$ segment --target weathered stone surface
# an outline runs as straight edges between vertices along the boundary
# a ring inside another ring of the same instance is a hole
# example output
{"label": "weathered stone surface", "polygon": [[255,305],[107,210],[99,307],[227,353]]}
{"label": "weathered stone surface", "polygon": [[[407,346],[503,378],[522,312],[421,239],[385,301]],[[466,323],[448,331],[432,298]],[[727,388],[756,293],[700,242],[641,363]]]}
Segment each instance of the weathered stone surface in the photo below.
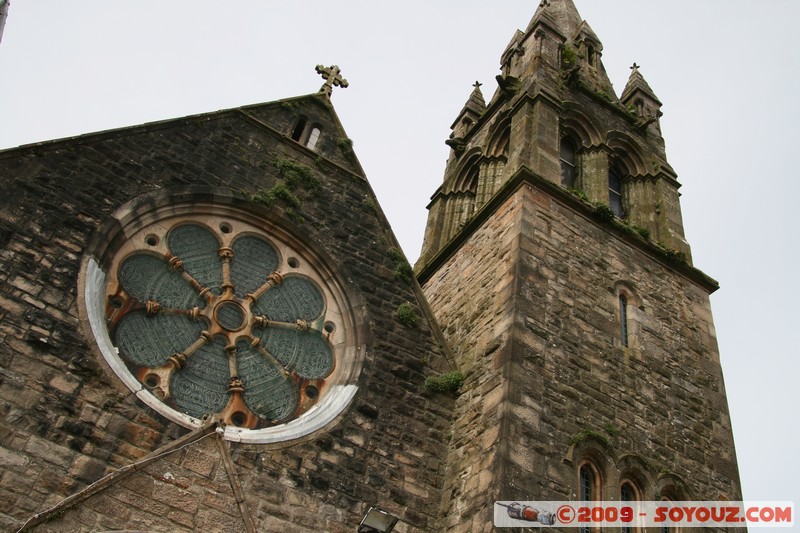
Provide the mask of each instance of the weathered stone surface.
{"label": "weathered stone surface", "polygon": [[[709,500],[741,495],[726,402],[714,400],[724,394],[707,289],[688,279],[653,254],[639,248],[537,189],[534,178],[520,185],[430,278],[423,288],[467,377],[464,393],[458,399],[446,484],[452,495],[449,526],[455,532],[467,522],[475,529],[491,512],[491,501],[506,499],[554,500],[574,498],[577,492],[577,465],[589,442],[579,436],[599,435],[614,458],[637,457],[646,465],[637,478],[626,465],[610,461],[604,473],[603,497],[618,498],[620,478],[633,475],[647,499],[659,499],[657,480],[678,479],[685,496]],[[629,347],[621,346],[617,296],[613,288],[621,281],[634,290],[640,301],[629,313]],[[486,328],[491,336],[508,339],[490,361],[483,358],[487,345],[477,343]],[[513,298],[501,298],[508,286],[513,286]],[[496,434],[502,434],[501,446],[494,445]],[[463,328],[477,324],[468,335]]]}
{"label": "weathered stone surface", "polygon": [[[369,506],[378,504],[402,517],[409,512],[410,527],[431,531],[437,519],[442,485],[441,471],[449,423],[448,399],[425,394],[422,384],[433,368],[448,368],[444,353],[424,315],[413,330],[395,320],[398,305],[419,299],[412,286],[396,277],[397,259],[391,250],[397,246],[385,219],[373,207],[377,202],[353,155],[341,149],[345,136],[325,98],[309,97],[6,151],[0,154],[0,186],[9,193],[0,198],[0,221],[8,230],[0,263],[0,283],[3,380],[0,384],[4,453],[10,458],[0,466],[0,500],[11,503],[0,511],[0,519],[17,525],[52,502],[44,496],[66,497],[106,474],[137,460],[185,432],[148,409],[118,384],[91,352],[93,341],[79,325],[76,295],[80,261],[88,244],[113,211],[137,196],[157,190],[178,191],[224,188],[243,198],[274,186],[280,178],[274,162],[282,157],[307,166],[321,183],[315,194],[298,193],[302,200],[294,212],[278,201],[269,216],[282,217],[329,257],[373,326],[364,349],[367,355],[354,403],[331,432],[284,447],[233,445],[236,470],[258,530],[267,530],[276,515],[304,530],[352,530]],[[73,531],[120,527],[158,531],[240,531],[242,518],[216,450],[195,449],[167,458],[179,467],[159,470],[155,465],[125,480],[115,500],[129,515],[97,496],[62,515]],[[301,114],[324,131],[314,152],[288,138]],[[311,494],[322,514],[308,513],[308,507],[287,503],[288,494]],[[259,509],[267,504],[283,507],[265,514]],[[49,522],[42,530],[60,527]]]}
{"label": "weathered stone surface", "polygon": [[[636,480],[644,498],[739,499],[741,493],[708,296],[714,282],[653,244],[689,253],[683,234],[676,177],[667,163],[657,118],[658,101],[641,78],[624,93],[630,110],[617,101],[585,28],[578,33],[571,0],[543,2],[525,34],[519,31],[503,57],[502,88],[485,107],[476,98],[456,125],[444,183],[432,201],[420,271],[425,293],[408,276],[402,255],[327,98],[316,95],[19,148],[0,153],[0,440],[0,528],[15,532],[24,521],[99,481],[100,491],[47,515],[33,531],[244,531],[251,520],[256,531],[354,531],[368,507],[378,506],[400,518],[396,532],[492,532],[491,508],[495,499],[540,500],[576,498],[579,462],[589,457],[602,473],[602,497],[617,499],[622,475]],[[328,430],[279,444],[216,443],[216,436],[152,458],[188,431],[148,408],[106,368],[83,321],[78,284],[81,261],[102,239],[115,211],[135,199],[149,203],[157,193],[205,198],[222,193],[243,204],[260,195],[273,203],[253,207],[254,215],[290,227],[312,248],[324,253],[369,327],[363,339],[364,360],[354,400]],[[606,219],[587,201],[608,203],[608,172],[611,164],[623,166],[628,222],[650,231],[650,242],[631,227]],[[276,165],[281,159],[303,164],[319,182],[318,190],[296,190],[294,199],[269,196],[283,180]],[[560,188],[560,140],[564,134],[576,139],[578,195]],[[425,377],[456,368],[467,378],[458,397],[424,391]],[[628,291],[628,347],[621,341],[619,291]],[[418,316],[416,328],[401,324],[396,314],[400,304],[409,304]],[[312,150],[299,123],[322,130]],[[562,68],[567,43],[582,63]],[[103,478],[136,463],[131,475]],[[543,10],[559,10],[549,20]]]}
{"label": "weathered stone surface", "polygon": [[452,126],[451,149],[442,185],[432,197],[422,254],[415,268],[426,296],[466,379],[456,407],[445,480],[446,532],[490,530],[493,500],[561,500],[577,498],[578,471],[585,460],[593,463],[601,479],[593,497],[618,500],[623,478],[636,484],[643,499],[720,499],[741,497],[733,442],[708,295],[717,288],[716,282],[691,267],[690,248],[683,235],[677,177],[667,161],[659,125],[660,103],[636,66],[621,99],[616,96],[600,60],[602,46],[570,0],[542,2],[526,30],[517,32],[501,59],[500,89],[485,107],[469,107]]}

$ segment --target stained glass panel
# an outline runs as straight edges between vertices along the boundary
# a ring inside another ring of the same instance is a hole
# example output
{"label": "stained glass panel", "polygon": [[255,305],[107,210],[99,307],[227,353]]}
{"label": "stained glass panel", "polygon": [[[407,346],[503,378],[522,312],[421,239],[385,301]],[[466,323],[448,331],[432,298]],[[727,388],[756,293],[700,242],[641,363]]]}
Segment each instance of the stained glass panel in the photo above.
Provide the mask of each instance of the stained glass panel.
{"label": "stained glass panel", "polygon": [[136,311],[127,314],[121,320],[114,331],[115,343],[124,359],[137,365],[151,368],[160,366],[166,363],[169,356],[183,351],[199,338],[204,328],[204,323],[193,321],[188,317],[165,315],[147,316],[144,311]]}
{"label": "stained glass panel", "polygon": [[296,372],[298,376],[307,379],[321,379],[329,375],[333,368],[333,354],[329,343],[318,333],[314,331],[301,332],[296,330],[270,329],[263,331],[261,338],[265,349],[277,359],[286,369],[290,369]]}
{"label": "stained glass panel", "polygon": [[298,358],[299,352],[299,336],[297,331],[277,329],[270,328],[262,331],[261,338],[265,349],[277,359],[282,364],[284,368],[293,368]]}
{"label": "stained glass panel", "polygon": [[179,309],[188,309],[196,306],[202,307],[204,302],[180,274],[171,270],[163,260],[154,256],[143,254],[138,254],[130,257],[123,262],[118,275],[118,279],[127,293],[143,303],[149,300],[154,300],[163,306]]}
{"label": "stained glass panel", "polygon": [[227,390],[227,384],[230,377],[227,354],[224,350],[225,344],[224,340],[218,337],[213,343],[205,345],[187,359],[185,367],[175,372],[170,385],[171,397],[181,411],[197,418],[201,418],[205,415],[219,413],[225,408],[229,398]]}
{"label": "stained glass panel", "polygon": [[168,238],[168,245],[173,254],[183,261],[183,268],[204,287],[210,288],[214,294],[220,294],[222,282],[221,265],[219,254],[220,244],[210,231],[198,225],[182,225],[170,231]]}
{"label": "stained glass panel", "polygon": [[238,297],[242,298],[249,293],[253,293],[266,282],[268,275],[278,269],[278,255],[274,248],[263,239],[253,236],[245,236],[237,239],[232,246],[234,256],[231,265],[231,278],[235,289],[235,293]]}
{"label": "stained glass panel", "polygon": [[240,342],[238,354],[238,366],[240,375],[244,377],[245,392],[244,399],[249,408],[259,417],[269,420],[280,420],[286,418],[296,409],[297,399],[295,388],[289,379],[276,367],[257,349]]}
{"label": "stained glass panel", "polygon": [[327,341],[314,332],[307,332],[301,336],[301,345],[300,356],[296,370],[297,374],[304,378],[311,379],[320,379],[326,377],[333,369],[333,356],[331,348]]}
{"label": "stained glass panel", "polygon": [[292,322],[301,319],[310,322],[320,317],[324,310],[324,300],[320,291],[312,281],[303,277],[294,276],[286,277],[281,285],[272,288],[263,295],[255,307],[256,311],[267,316],[271,321]]}

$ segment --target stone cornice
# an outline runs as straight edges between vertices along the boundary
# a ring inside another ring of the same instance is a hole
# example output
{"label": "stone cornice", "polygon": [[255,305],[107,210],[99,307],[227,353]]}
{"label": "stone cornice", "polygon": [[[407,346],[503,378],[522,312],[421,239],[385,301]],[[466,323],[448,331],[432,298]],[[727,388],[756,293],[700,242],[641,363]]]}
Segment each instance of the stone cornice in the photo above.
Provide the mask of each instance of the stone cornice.
{"label": "stone cornice", "polygon": [[718,282],[698,269],[686,263],[679,263],[667,260],[664,256],[663,250],[657,245],[641,237],[634,232],[626,231],[617,224],[600,222],[595,218],[596,208],[568,191],[535,174],[526,167],[521,167],[501,188],[465,225],[459,233],[451,240],[417,272],[417,278],[420,284],[426,283],[436,272],[497,210],[504,202],[522,187],[527,185],[546,192],[555,200],[582,216],[586,220],[604,229],[619,239],[692,282],[709,293],[715,292],[719,287]]}

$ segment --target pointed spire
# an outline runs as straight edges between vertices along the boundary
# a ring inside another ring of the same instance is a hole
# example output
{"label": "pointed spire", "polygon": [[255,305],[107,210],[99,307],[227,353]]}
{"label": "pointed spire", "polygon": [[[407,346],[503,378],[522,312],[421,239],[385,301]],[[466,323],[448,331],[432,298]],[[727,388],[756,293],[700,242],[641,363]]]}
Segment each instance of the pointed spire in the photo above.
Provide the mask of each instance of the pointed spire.
{"label": "pointed spire", "polygon": [[637,93],[648,98],[659,107],[662,105],[640,71],[641,66],[634,62],[630,68],[632,72],[626,85],[623,91],[620,99],[625,105],[634,99]]}
{"label": "pointed spire", "polygon": [[517,29],[514,35],[501,56],[501,64],[504,68],[509,65],[514,54],[521,53],[523,52],[520,43],[525,39],[525,33]]}
{"label": "pointed spire", "polygon": [[[535,79],[540,83],[546,81],[552,87],[559,79],[565,64],[564,57],[574,58],[569,61],[568,83],[573,85],[579,80],[598,93],[607,95],[612,102],[617,100],[615,92],[601,60],[603,47],[602,43],[589,24],[581,18],[573,0],[542,0],[525,33],[526,37],[523,41],[529,63],[510,74],[519,78],[523,88],[529,86],[528,81]],[[567,55],[562,55],[562,51],[566,51]]]}
{"label": "pointed spire", "polygon": [[637,118],[636,127],[640,129],[647,129],[651,124],[655,124],[656,130],[660,133],[659,119],[662,115],[661,109],[662,105],[649,85],[644,78],[640,71],[640,66],[635,63],[631,66],[631,74],[620,99],[621,104],[627,107]]}
{"label": "pointed spire", "polygon": [[486,108],[486,105],[484,97],[480,88],[483,85],[477,79],[473,86],[474,88],[464,108],[481,115]]}
{"label": "pointed spire", "polygon": [[545,19],[553,25],[564,37],[571,38],[576,34],[583,21],[573,1],[571,0],[541,0],[541,1],[528,27],[529,31],[538,21]]}
{"label": "pointed spire", "polygon": [[579,26],[576,34],[584,38],[588,38],[598,43],[601,43],[599,38],[589,24],[584,19]]}
{"label": "pointed spire", "polygon": [[467,101],[450,129],[456,130],[459,124],[463,123],[468,126],[474,123],[484,112],[487,108],[483,94],[480,88],[483,85],[477,80],[473,85],[474,88]]}

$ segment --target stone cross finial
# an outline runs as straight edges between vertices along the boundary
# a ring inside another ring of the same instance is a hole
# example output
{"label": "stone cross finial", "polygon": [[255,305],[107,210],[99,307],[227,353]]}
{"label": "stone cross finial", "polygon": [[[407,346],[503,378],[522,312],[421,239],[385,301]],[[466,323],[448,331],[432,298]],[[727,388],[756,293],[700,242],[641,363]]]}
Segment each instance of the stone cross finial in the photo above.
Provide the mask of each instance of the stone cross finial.
{"label": "stone cross finial", "polygon": [[635,61],[632,66],[629,68],[635,72],[639,70],[640,66]]}
{"label": "stone cross finial", "polygon": [[483,85],[478,81],[476,79],[476,81],[473,85],[473,87],[478,88],[479,88]]}
{"label": "stone cross finial", "polygon": [[329,67],[325,67],[322,65],[317,65],[315,71],[325,79],[325,82],[320,89],[319,92],[329,97],[331,96],[333,87],[336,86],[346,88],[350,85],[340,74],[341,70],[336,64]]}
{"label": "stone cross finial", "polygon": [[542,0],[540,4],[539,5],[540,8],[545,8],[549,6],[550,5],[550,1],[548,0]]}

